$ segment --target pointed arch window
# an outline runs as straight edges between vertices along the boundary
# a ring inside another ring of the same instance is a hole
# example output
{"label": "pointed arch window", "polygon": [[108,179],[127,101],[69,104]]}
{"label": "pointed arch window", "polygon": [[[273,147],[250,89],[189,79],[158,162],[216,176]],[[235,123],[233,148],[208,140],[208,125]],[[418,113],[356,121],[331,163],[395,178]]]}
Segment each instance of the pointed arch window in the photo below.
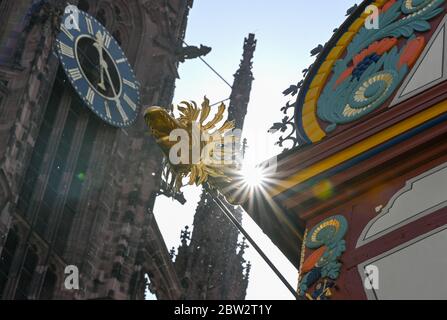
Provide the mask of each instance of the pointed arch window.
{"label": "pointed arch window", "polygon": [[45,153],[47,152],[49,141],[55,125],[59,105],[60,105],[64,89],[64,77],[61,67],[58,71],[52,94],[49,101],[39,133],[32,153],[31,160],[26,173],[20,194],[17,207],[20,213],[27,217],[30,222],[32,218],[32,209],[37,206],[33,200],[33,194],[37,186],[39,175],[41,171],[44,160]]}
{"label": "pointed arch window", "polygon": [[79,208],[83,188],[88,174],[90,160],[98,132],[107,126],[84,106],[82,101],[69,86],[63,70],[59,70],[39,134],[34,147],[30,163],[25,176],[17,207],[20,213],[25,216],[36,232],[49,241],[55,241],[54,249],[61,255],[65,249],[76,214]]}
{"label": "pointed arch window", "polygon": [[45,235],[50,222],[51,215],[57,200],[58,196],[60,196],[60,187],[64,174],[67,170],[67,163],[72,145],[73,140],[82,110],[78,99],[75,99],[72,104],[67,117],[60,141],[58,146],[53,164],[50,171],[48,181],[40,208],[37,214],[36,224],[35,225],[36,231],[43,235]]}
{"label": "pointed arch window", "polygon": [[66,248],[79,204],[81,194],[85,181],[94,145],[99,129],[105,125],[94,115],[89,115],[88,125],[86,129],[71,183],[62,215],[62,218],[59,224],[56,234],[55,248],[56,252],[62,254]]}

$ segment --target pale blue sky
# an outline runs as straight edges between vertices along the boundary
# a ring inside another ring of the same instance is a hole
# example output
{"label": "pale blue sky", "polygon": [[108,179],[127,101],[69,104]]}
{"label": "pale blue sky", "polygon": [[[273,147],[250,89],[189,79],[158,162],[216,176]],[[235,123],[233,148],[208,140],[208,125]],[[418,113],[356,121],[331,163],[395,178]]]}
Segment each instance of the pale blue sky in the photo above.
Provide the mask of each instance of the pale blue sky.
{"label": "pale blue sky", "polygon": [[[332,35],[333,29],[338,28],[345,19],[346,10],[359,1],[349,0],[314,0],[310,1],[298,0],[195,0],[189,19],[186,42],[191,45],[203,44],[213,48],[212,52],[204,58],[229,82],[233,83],[233,76],[239,65],[242,53],[243,39],[250,33],[255,33],[258,43],[255,54],[253,71],[255,79],[243,134],[248,138],[250,157],[260,162],[279,153],[280,149],[273,146],[276,138],[266,132],[274,121],[280,121],[284,116],[279,110],[289,99],[282,96],[282,91],[301,80],[301,71],[309,66],[314,60],[308,52],[318,45],[326,43]],[[230,97],[230,88],[208,69],[199,59],[182,63],[179,71],[181,79],[177,81],[177,86],[174,103],[178,103],[183,100],[194,100],[200,102],[205,94],[214,102]],[[194,211],[200,195],[200,189],[190,187],[185,190],[188,203],[183,207],[169,199],[158,197],[155,208],[156,217],[168,247],[178,247],[180,231],[185,225],[192,225]],[[254,251],[250,249],[247,254],[247,259],[253,263],[252,274],[247,296],[248,299],[291,299],[292,296]],[[253,222],[245,217],[244,224],[295,288],[297,280],[297,271]]]}

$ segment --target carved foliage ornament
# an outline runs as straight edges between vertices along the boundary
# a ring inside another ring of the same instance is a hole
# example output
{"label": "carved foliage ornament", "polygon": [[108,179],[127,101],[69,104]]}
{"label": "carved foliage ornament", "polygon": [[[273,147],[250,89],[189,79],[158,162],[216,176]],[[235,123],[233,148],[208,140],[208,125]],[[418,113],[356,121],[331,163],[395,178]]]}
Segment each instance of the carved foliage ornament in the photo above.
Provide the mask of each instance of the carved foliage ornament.
{"label": "carved foliage ornament", "polygon": [[[337,280],[340,274],[341,264],[338,260],[346,249],[346,244],[344,237],[348,229],[348,224],[346,219],[340,215],[328,218],[313,228],[307,235],[305,239],[305,248],[314,250],[311,255],[307,257],[301,267],[301,272],[302,276],[299,285],[299,295],[304,296],[308,299],[313,300],[327,300],[332,294],[332,290],[335,286],[335,280]],[[313,291],[311,289],[315,287]]]}

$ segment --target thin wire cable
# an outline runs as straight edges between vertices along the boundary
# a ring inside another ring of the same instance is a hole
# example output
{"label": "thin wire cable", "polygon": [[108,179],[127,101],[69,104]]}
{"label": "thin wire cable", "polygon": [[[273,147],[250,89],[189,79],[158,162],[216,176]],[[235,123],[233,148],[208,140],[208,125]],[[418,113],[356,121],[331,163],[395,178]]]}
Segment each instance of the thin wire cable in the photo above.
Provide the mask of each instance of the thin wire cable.
{"label": "thin wire cable", "polygon": [[210,107],[212,107],[220,104],[230,100],[232,98],[229,98],[225,99],[210,105]]}
{"label": "thin wire cable", "polygon": [[[257,244],[245,230],[242,226],[234,217],[228,208],[218,196],[212,192],[210,188],[205,184],[205,189],[212,195],[213,200],[220,208],[225,214],[230,221],[245,237],[263,259],[269,266],[282,282],[289,290],[297,300],[301,300],[294,288],[293,288],[281,273]],[[232,85],[227,82],[224,77],[217,72],[212,66],[201,57],[198,58],[227,85],[232,89]],[[231,99],[232,98],[228,98],[211,105],[209,106],[215,106]],[[182,40],[185,45],[190,46],[183,40]]]}
{"label": "thin wire cable", "polygon": [[[227,85],[232,89],[232,85],[227,81],[225,79],[222,75],[218,72],[207,62],[201,57],[198,58],[214,73]],[[183,40],[182,41],[186,46],[190,46]]]}
{"label": "thin wire cable", "polygon": [[296,291],[282,274],[276,267],[264,252],[245,229],[240,222],[236,219],[231,211],[227,205],[226,197],[220,197],[218,192],[212,189],[209,184],[205,184],[203,189],[211,195],[214,202],[222,211],[233,225],[239,230],[257,252],[281,281],[291,293],[295,298],[297,300],[303,300]]}

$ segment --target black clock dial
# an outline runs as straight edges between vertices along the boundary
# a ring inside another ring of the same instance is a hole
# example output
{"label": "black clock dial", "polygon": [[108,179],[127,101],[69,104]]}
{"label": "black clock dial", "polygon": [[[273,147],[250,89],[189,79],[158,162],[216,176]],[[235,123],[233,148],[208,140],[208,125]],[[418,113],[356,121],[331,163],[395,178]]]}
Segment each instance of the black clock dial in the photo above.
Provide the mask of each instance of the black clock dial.
{"label": "black clock dial", "polygon": [[97,48],[93,45],[97,42],[89,37],[84,37],[79,39],[76,48],[77,54],[79,58],[80,66],[87,79],[94,88],[103,95],[109,98],[114,98],[121,90],[121,85],[119,72],[116,67],[115,64],[107,51],[102,49],[102,56],[108,67],[111,79],[104,75],[103,76],[103,85],[101,85],[101,72],[103,72],[100,62],[100,55]]}

